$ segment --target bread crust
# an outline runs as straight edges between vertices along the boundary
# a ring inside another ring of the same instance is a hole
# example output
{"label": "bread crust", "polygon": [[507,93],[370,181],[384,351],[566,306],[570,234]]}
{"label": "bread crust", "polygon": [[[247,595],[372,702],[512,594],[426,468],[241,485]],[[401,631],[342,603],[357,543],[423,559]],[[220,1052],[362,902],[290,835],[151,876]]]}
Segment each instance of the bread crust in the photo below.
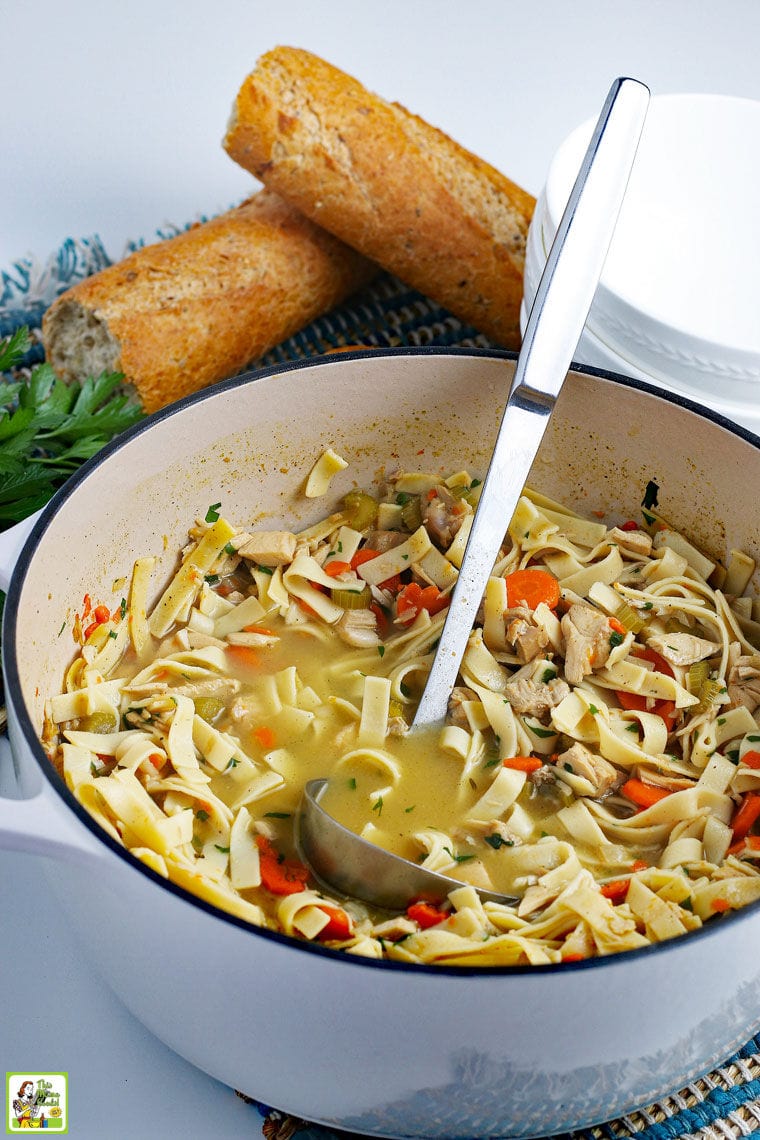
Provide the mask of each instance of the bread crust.
{"label": "bread crust", "polygon": [[74,286],[55,301],[44,316],[42,330],[47,359],[65,380],[80,379],[107,366],[124,373],[148,413],[236,372],[340,302],[377,273],[377,267],[314,224],[271,191],[263,190],[235,209],[165,241],[150,245]]}
{"label": "bread crust", "polygon": [[223,145],[232,158],[322,226],[499,343],[512,348],[520,346],[519,311],[522,296],[525,242],[536,200],[494,168],[403,107],[372,94],[355,79],[307,51],[280,46],[262,56],[238,92]]}

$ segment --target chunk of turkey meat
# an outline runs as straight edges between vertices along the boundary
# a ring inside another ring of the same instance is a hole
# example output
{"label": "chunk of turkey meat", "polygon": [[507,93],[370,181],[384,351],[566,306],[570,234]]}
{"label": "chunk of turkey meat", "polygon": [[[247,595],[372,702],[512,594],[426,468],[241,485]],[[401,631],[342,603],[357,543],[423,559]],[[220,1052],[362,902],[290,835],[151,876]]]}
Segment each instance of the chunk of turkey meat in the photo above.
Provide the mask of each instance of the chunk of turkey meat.
{"label": "chunk of turkey meat", "polygon": [[640,530],[627,531],[616,527],[610,531],[609,538],[619,546],[622,555],[631,554],[637,558],[650,556],[652,548],[652,539],[647,532]]}
{"label": "chunk of turkey meat", "polygon": [[504,690],[504,696],[516,713],[531,715],[539,718],[558,705],[571,691],[566,682],[556,677],[547,683],[526,678],[521,678],[506,683]]}
{"label": "chunk of turkey meat", "polygon": [[423,504],[423,523],[431,540],[441,549],[446,550],[451,544],[462,524],[466,510],[462,502],[451,494],[444,486],[436,486],[435,491],[435,496]]}
{"label": "chunk of turkey meat", "polygon": [[583,745],[577,742],[557,757],[556,765],[560,775],[563,769],[573,774],[586,779],[593,786],[592,798],[599,797],[612,790],[621,779],[621,775],[615,767],[604,758],[593,753]]}
{"label": "chunk of turkey meat", "polygon": [[712,656],[720,652],[721,646],[711,641],[685,633],[671,633],[660,635],[653,635],[647,638],[647,645],[663,656],[670,663],[681,666],[687,666]]}
{"label": "chunk of turkey meat", "polygon": [[760,704],[760,655],[741,655],[739,642],[733,642],[729,649],[729,666],[727,678],[728,693],[731,707],[744,706],[752,714]]}
{"label": "chunk of turkey meat", "polygon": [[466,729],[471,727],[465,710],[463,706],[465,702],[475,701],[479,699],[477,694],[472,690],[464,686],[456,686],[452,691],[449,698],[447,713],[447,721],[451,724]]}
{"label": "chunk of turkey meat", "polygon": [[377,619],[373,611],[369,609],[357,609],[345,611],[334,627],[341,640],[350,646],[365,648],[376,646],[379,642],[377,631]]}
{"label": "chunk of turkey meat", "polygon": [[507,642],[511,645],[521,662],[527,663],[542,654],[549,644],[549,638],[545,629],[536,622],[527,607],[520,607],[506,612],[505,617],[506,625],[505,634]]}
{"label": "chunk of turkey meat", "polygon": [[565,675],[570,685],[577,685],[595,669],[602,668],[606,663],[610,653],[610,637],[611,631],[608,618],[598,610],[583,603],[573,603],[561,621],[561,628],[565,643]]}
{"label": "chunk of turkey meat", "polygon": [[366,548],[380,553],[384,553],[407,540],[408,535],[400,531],[388,530],[377,530],[368,533],[365,537]]}
{"label": "chunk of turkey meat", "polygon": [[295,555],[297,540],[295,534],[285,531],[258,531],[251,535],[248,542],[237,551],[245,559],[267,567],[274,567],[290,563]]}

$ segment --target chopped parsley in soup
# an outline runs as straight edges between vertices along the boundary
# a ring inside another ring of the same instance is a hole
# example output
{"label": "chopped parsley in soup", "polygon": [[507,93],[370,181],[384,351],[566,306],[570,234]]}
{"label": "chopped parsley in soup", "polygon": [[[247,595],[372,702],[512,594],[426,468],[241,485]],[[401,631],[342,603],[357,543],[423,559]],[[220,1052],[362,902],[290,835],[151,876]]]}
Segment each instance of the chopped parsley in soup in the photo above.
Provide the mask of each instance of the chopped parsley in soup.
{"label": "chopped parsley in soup", "polygon": [[[748,590],[755,562],[738,551],[722,567],[648,509],[641,520],[585,518],[526,488],[492,572],[442,728],[407,732],[442,628],[478,496],[480,482],[465,470],[448,474],[395,471],[376,487],[349,492],[334,513],[303,531],[253,529],[225,520],[218,503],[192,525],[175,574],[151,608],[153,556],[136,560],[127,596],[115,605],[86,599],[78,624],[80,650],[66,673],[64,690],[47,702],[44,742],[74,795],[110,836],[158,874],[245,921],[357,954],[412,962],[475,965],[541,964],[605,955],[675,937],[760,898],[760,627]],[[320,888],[295,848],[295,823],[304,784],[315,776],[329,778],[322,806],[367,840],[452,878],[448,899],[415,901],[401,914],[380,911]],[[310,495],[325,493],[342,460],[328,451],[312,472]],[[477,887],[516,897],[515,905],[481,899]]]}

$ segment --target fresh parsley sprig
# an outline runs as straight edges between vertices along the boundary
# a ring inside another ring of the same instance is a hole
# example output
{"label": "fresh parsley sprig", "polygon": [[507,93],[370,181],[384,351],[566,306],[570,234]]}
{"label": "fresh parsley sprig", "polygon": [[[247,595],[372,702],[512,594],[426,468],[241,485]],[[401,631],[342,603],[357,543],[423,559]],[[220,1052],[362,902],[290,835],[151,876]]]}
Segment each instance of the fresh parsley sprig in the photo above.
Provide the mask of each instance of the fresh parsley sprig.
{"label": "fresh parsley sprig", "polygon": [[[47,362],[34,367],[29,377],[0,384],[0,529],[21,520],[45,505],[55,491],[81,464],[99,451],[107,442],[143,417],[142,409],[119,390],[124,378],[121,373],[105,373],[80,383],[67,384],[60,380]],[[18,366],[29,345],[29,330],[24,326],[0,342],[0,373],[10,372]]]}

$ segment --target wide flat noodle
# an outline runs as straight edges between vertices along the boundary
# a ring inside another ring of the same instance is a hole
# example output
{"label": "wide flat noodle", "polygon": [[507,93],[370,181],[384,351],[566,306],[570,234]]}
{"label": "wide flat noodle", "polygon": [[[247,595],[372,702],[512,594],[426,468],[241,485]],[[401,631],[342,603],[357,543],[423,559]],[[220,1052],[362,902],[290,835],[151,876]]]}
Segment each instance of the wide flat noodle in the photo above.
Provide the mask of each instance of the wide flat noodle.
{"label": "wide flat noodle", "polygon": [[[629,950],[684,934],[760,897],[760,624],[750,585],[755,561],[740,551],[729,552],[724,569],[665,519],[586,518],[527,488],[508,528],[465,653],[445,726],[429,735],[427,777],[412,779],[420,759],[408,726],[431,664],[470,530],[480,485],[463,466],[453,473],[384,471],[380,493],[363,492],[297,534],[283,519],[261,525],[195,521],[175,572],[149,615],[148,594],[154,556],[136,558],[126,601],[90,627],[58,693],[47,701],[45,739],[73,793],[108,834],[158,874],[241,918],[302,939],[328,941],[351,953],[413,962],[487,966],[541,964]],[[331,899],[298,860],[293,831],[305,780],[329,776],[328,790],[353,802],[357,832],[451,878],[449,898],[390,916],[358,903]],[[345,462],[328,450],[313,470],[308,493],[324,496]],[[482,903],[479,887],[514,896],[517,902]],[[367,586],[340,606],[342,587]],[[510,591],[509,576],[517,572],[520,594]]]}

